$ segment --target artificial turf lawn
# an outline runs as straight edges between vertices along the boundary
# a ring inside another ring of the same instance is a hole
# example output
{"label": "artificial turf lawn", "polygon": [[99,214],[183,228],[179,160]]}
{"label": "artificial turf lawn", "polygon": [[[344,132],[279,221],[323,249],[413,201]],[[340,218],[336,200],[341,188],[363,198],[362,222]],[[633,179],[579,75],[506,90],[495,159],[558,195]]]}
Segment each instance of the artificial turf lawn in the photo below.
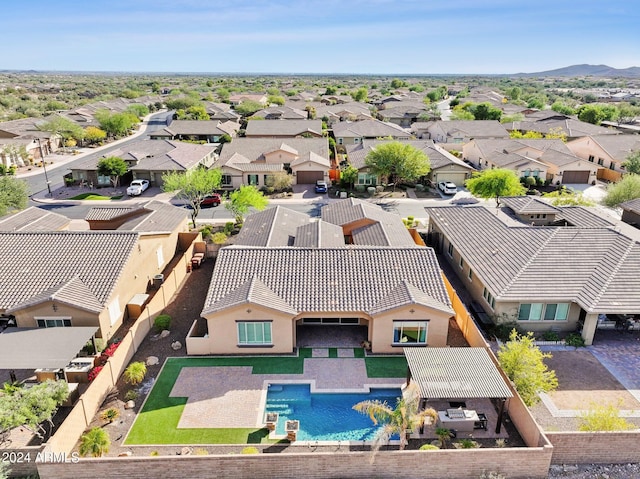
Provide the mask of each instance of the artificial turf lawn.
{"label": "artificial turf lawn", "polygon": [[100,195],[92,193],[85,193],[78,195],[68,199],[73,200],[113,200],[122,198],[122,196],[112,196],[114,197],[108,196]]}
{"label": "artificial turf lawn", "polygon": [[[270,443],[267,429],[213,428],[177,428],[185,405],[187,401],[187,397],[169,397],[171,390],[182,368],[187,367],[251,366],[254,374],[303,374],[304,358],[311,358],[311,348],[300,348],[298,357],[231,357],[209,358],[169,358],[166,362],[125,441],[125,445],[182,444],[237,444]],[[365,358],[368,377],[405,377],[407,365],[405,358],[401,357],[379,357]]]}

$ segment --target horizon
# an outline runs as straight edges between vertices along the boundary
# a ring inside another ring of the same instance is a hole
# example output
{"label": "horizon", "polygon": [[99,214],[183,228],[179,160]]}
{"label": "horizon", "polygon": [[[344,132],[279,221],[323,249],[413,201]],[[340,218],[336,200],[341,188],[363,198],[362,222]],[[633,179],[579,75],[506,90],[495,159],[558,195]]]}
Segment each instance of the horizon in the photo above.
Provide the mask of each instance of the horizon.
{"label": "horizon", "polygon": [[534,4],[514,5],[510,0],[487,0],[480,5],[471,0],[423,2],[419,0],[352,0],[348,2],[333,0],[238,0],[231,7],[221,1],[201,2],[194,0],[155,0],[94,2],[77,7],[74,1],[31,0],[7,5],[4,12],[6,26],[0,34],[5,45],[12,45],[4,51],[2,71],[157,74],[266,75],[458,76],[513,75],[542,72],[579,64],[606,65],[618,69],[640,64],[636,32],[640,11],[628,2],[612,0],[605,5],[595,1],[540,0]]}

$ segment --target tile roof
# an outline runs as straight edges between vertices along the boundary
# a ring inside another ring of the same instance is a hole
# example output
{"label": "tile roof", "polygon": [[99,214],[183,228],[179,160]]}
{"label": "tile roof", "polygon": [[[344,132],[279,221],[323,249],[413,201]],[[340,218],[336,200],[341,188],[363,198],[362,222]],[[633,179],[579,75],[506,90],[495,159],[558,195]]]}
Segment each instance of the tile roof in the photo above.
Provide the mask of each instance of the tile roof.
{"label": "tile roof", "polygon": [[313,133],[319,136],[322,136],[322,122],[320,119],[312,120],[305,119],[306,120],[256,120],[248,121],[246,129],[246,136],[249,137],[254,135],[265,136],[288,136],[295,137],[307,132]]}
{"label": "tile roof", "polygon": [[577,206],[564,206],[556,216],[556,221],[565,221],[574,227],[583,228],[608,228],[613,227],[614,223],[593,212],[591,209]]}
{"label": "tile roof", "polygon": [[333,131],[336,138],[340,137],[355,138],[374,138],[390,136],[396,138],[408,138],[411,136],[408,131],[392,123],[383,122],[375,119],[351,122],[347,121],[335,123],[333,126]]}
{"label": "tile roof", "polygon": [[141,233],[170,233],[180,228],[185,222],[189,215],[187,210],[164,202],[152,200],[143,205],[144,214],[131,218],[118,227],[117,229],[121,231],[133,231]]}
{"label": "tile roof", "polygon": [[484,348],[445,348],[430,347],[426,348],[404,348],[404,353],[407,360],[412,379],[419,387],[422,398],[433,399],[495,398],[509,398],[513,395],[497,367]]}
{"label": "tile roof", "polygon": [[170,125],[160,130],[154,131],[150,133],[150,136],[168,135],[172,136],[183,135],[222,135],[227,132],[219,128],[220,122],[218,121],[178,120],[173,120]]}
{"label": "tile roof", "polygon": [[27,231],[53,231],[65,229],[70,223],[69,218],[59,214],[36,207],[31,207],[11,215],[0,218],[0,232]]}
{"label": "tile roof", "polygon": [[505,128],[510,131],[514,130],[525,131],[533,131],[545,134],[555,131],[560,131],[567,135],[567,137],[571,138],[602,134],[605,135],[615,135],[620,133],[615,130],[584,122],[572,118],[564,119],[548,118],[550,119],[539,120],[535,121],[529,120],[518,121],[504,124]]}
{"label": "tile roof", "polygon": [[245,246],[261,246],[268,247],[291,246],[298,227],[308,224],[311,218],[308,215],[277,205],[277,206],[258,212],[248,215],[245,219],[239,234],[235,237],[234,244]]}
{"label": "tile roof", "polygon": [[40,233],[0,233],[0,256],[3,260],[0,264],[0,309],[6,309],[29,301],[43,294],[73,295],[77,291],[81,290],[78,286],[78,280],[87,287],[81,297],[87,297],[87,289],[102,306],[107,301],[129,258],[133,253],[139,238],[138,232],[72,232],[64,231]]}
{"label": "tile roof", "polygon": [[352,238],[353,244],[359,245],[380,246],[400,246],[411,247],[416,245],[404,224],[397,217],[389,221],[377,222],[352,230]]}
{"label": "tile roof", "polygon": [[[573,228],[544,226],[540,227],[530,226],[509,227],[486,208],[481,207],[455,207],[427,208],[431,220],[439,226],[477,275],[499,301],[574,301],[588,312],[607,313],[634,313],[640,310],[640,276],[631,274],[631,270],[640,271],[640,243],[610,228]],[[625,292],[616,296],[611,291]]]}
{"label": "tile roof", "polygon": [[624,210],[630,211],[631,212],[640,213],[640,198],[630,200],[620,204],[620,207]]}
{"label": "tile roof", "polygon": [[293,247],[312,248],[329,248],[345,246],[344,237],[342,227],[321,220],[317,220],[306,224],[297,228],[295,234]]}
{"label": "tile roof", "polygon": [[[432,305],[441,304],[440,310],[453,313],[435,254],[431,248],[391,248],[369,247],[325,248],[269,248],[229,247],[220,249],[202,314],[206,315],[226,307],[228,303],[238,304],[238,290],[249,282],[259,280],[276,297],[297,312],[347,312],[379,310],[381,303],[387,308],[393,307],[394,290],[403,282],[413,285],[412,291],[421,302],[426,302],[424,294],[432,298]],[[407,303],[406,297],[396,294],[400,306]],[[422,291],[419,296],[415,290]]]}
{"label": "tile roof", "polygon": [[591,135],[591,139],[593,140],[605,150],[611,157],[620,161],[624,161],[630,153],[640,151],[640,136],[627,134],[615,135],[606,134],[604,135]]}
{"label": "tile roof", "polygon": [[54,301],[65,304],[94,313],[100,313],[104,307],[85,283],[77,277],[74,277],[69,280],[46,290],[33,296],[22,303],[15,304],[10,308],[7,309],[7,314],[24,308],[33,306],[50,301]]}
{"label": "tile roof", "polygon": [[546,202],[530,196],[518,196],[514,197],[500,197],[500,203],[512,209],[517,214],[559,214],[562,209],[557,208]]}
{"label": "tile roof", "polygon": [[264,154],[281,150],[291,152],[295,151],[299,157],[307,157],[311,151],[324,158],[329,158],[328,138],[235,138],[232,142],[224,144],[218,161],[215,166],[225,165],[232,159],[234,155],[238,154],[245,158],[248,162],[264,161]]}
{"label": "tile roof", "polygon": [[121,207],[98,206],[90,208],[84,219],[87,221],[108,221],[119,217],[142,211],[142,205],[135,205],[137,206]]}
{"label": "tile roof", "polygon": [[503,125],[498,120],[477,120],[471,121],[455,120],[449,121],[435,121],[428,129],[441,129],[448,136],[455,136],[460,133],[468,137],[478,137],[487,136],[508,138],[509,134]]}

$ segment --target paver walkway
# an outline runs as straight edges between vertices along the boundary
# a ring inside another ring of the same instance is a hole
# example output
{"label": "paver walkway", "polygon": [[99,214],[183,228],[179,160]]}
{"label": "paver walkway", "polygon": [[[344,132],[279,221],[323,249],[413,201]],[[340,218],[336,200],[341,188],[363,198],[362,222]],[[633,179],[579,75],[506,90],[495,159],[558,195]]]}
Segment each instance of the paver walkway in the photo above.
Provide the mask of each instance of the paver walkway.
{"label": "paver walkway", "polygon": [[178,428],[246,428],[261,427],[263,423],[263,411],[266,398],[266,388],[269,382],[312,382],[312,390],[367,391],[366,386],[372,384],[399,387],[404,383],[404,378],[368,378],[364,359],[356,358],[323,358],[315,357],[304,359],[304,373],[300,375],[288,374],[252,374],[252,367],[183,367],[170,393],[171,397],[188,397]]}

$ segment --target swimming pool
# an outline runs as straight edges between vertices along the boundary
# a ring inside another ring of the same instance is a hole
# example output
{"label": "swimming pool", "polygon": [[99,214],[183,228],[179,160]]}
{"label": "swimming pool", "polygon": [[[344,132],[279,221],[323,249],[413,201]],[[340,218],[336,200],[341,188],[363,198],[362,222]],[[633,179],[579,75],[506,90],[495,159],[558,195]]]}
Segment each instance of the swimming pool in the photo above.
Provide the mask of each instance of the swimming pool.
{"label": "swimming pool", "polygon": [[300,420],[300,428],[297,435],[297,441],[364,441],[373,439],[380,425],[374,426],[368,415],[364,415],[352,409],[353,404],[366,400],[378,400],[385,401],[393,408],[401,394],[400,388],[372,388],[370,393],[310,393],[310,384],[270,384],[268,388],[265,412],[277,412],[279,416],[275,431],[277,435],[286,435],[285,424],[286,420]]}

